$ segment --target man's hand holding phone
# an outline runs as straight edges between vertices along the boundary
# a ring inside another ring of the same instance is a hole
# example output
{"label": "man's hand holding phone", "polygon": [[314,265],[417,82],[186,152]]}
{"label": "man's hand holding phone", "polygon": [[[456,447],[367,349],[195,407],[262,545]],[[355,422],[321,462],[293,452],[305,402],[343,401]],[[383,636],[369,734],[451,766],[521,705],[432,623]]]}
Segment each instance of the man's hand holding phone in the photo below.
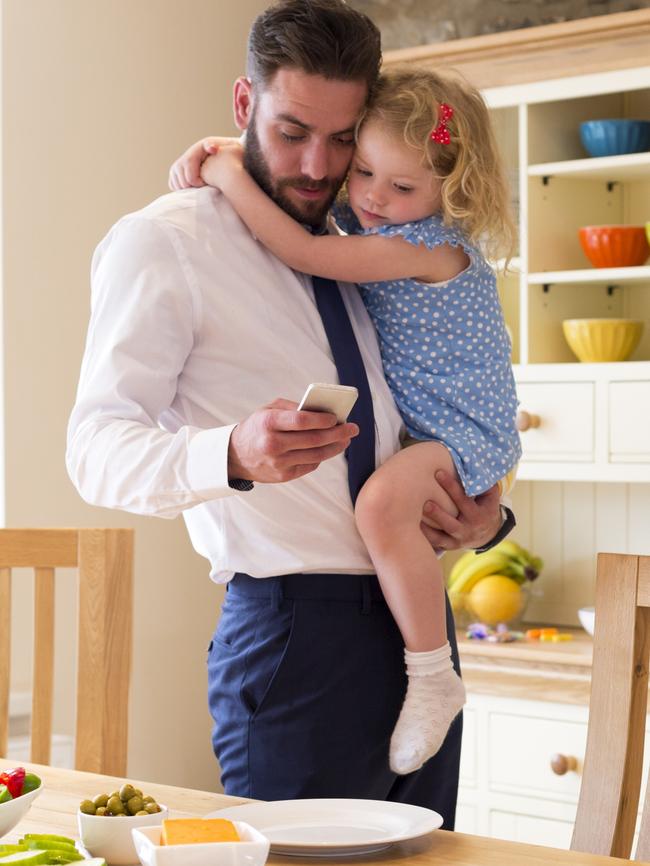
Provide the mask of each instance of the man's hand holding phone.
{"label": "man's hand holding phone", "polygon": [[[345,386],[326,386],[327,393],[318,390],[319,386],[312,385],[307,390],[300,404],[280,398],[257,410],[234,428],[230,441],[228,460],[229,479],[243,479],[266,483],[276,483],[293,480],[315,470],[321,462],[346,451],[351,439],[360,432],[356,424],[338,421],[338,417],[345,418],[352,407],[350,389]],[[326,397],[330,402],[326,405],[322,402]],[[334,395],[339,390],[343,393]]]}

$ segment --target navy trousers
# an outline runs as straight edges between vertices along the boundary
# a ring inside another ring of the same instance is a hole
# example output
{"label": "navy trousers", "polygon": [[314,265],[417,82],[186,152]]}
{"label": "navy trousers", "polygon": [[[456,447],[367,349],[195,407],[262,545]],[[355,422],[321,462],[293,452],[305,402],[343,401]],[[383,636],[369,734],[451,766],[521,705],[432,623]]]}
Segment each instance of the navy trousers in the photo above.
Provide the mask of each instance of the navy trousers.
{"label": "navy trousers", "polygon": [[[222,781],[226,794],[268,800],[332,797],[361,798],[397,801],[433,808],[443,816],[446,830],[454,826],[463,717],[456,718],[440,751],[422,769],[403,777],[390,772],[388,761],[389,741],[403,701],[406,684],[402,639],[374,576],[319,574],[298,574],[259,579],[237,574],[228,586],[221,617],[208,654],[209,706],[214,721],[213,748],[222,769]],[[452,614],[447,602],[447,626],[454,664],[459,669]]]}

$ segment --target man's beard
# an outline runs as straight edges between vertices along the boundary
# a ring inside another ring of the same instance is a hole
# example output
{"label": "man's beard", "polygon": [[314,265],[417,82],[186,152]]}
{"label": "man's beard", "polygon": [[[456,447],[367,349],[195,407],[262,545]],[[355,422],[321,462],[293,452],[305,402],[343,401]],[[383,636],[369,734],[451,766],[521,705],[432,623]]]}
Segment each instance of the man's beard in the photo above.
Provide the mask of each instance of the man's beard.
{"label": "man's beard", "polygon": [[[323,226],[326,215],[336,196],[344,180],[345,176],[336,179],[326,178],[318,181],[305,176],[277,178],[272,178],[268,165],[263,153],[257,133],[255,112],[253,113],[246,131],[244,158],[244,166],[264,192],[291,217],[301,223],[316,227]],[[298,205],[284,194],[288,188],[301,188],[315,190],[328,190],[329,194],[323,199],[316,201],[305,200],[304,204]]]}

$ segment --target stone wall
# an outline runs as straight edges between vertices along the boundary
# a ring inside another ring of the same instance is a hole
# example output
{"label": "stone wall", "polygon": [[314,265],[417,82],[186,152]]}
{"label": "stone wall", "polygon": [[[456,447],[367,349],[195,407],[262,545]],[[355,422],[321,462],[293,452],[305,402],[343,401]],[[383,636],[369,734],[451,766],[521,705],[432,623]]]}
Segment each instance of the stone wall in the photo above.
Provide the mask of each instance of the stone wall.
{"label": "stone wall", "polygon": [[650,0],[561,0],[462,0],[348,0],[350,5],[370,16],[381,29],[384,51],[516,29],[650,7]]}

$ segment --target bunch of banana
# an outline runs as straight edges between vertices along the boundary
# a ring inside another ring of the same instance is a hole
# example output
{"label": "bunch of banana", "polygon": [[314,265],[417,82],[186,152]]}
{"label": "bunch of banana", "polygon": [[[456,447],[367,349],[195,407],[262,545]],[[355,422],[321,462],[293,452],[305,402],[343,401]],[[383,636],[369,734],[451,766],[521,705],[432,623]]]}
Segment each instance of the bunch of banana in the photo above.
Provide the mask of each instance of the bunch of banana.
{"label": "bunch of banana", "polygon": [[519,584],[536,579],[543,565],[542,559],[534,556],[514,541],[504,540],[488,551],[479,554],[469,551],[463,554],[454,564],[448,577],[447,584],[450,596],[469,592],[478,581],[487,576],[497,574],[510,577]]}

